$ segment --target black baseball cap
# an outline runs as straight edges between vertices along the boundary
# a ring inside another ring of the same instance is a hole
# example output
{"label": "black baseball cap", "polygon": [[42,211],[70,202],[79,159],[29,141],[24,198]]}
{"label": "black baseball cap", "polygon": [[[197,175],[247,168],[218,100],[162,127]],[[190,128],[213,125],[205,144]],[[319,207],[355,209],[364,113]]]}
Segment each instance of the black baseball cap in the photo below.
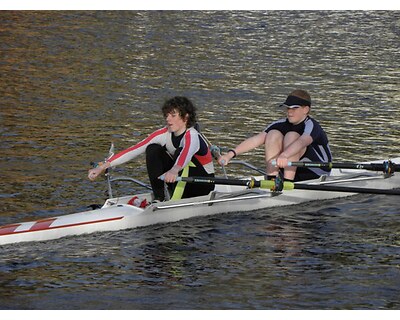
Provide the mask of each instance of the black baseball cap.
{"label": "black baseball cap", "polygon": [[304,99],[301,98],[293,95],[289,95],[284,103],[280,105],[280,107],[295,108],[297,108],[301,106],[307,106],[311,107],[311,101]]}

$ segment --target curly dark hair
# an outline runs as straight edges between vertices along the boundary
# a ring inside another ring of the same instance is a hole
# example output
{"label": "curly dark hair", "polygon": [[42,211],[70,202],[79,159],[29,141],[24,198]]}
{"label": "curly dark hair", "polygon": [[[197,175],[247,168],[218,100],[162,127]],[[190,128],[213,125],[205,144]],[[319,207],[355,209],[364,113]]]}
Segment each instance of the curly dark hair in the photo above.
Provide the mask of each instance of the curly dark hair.
{"label": "curly dark hair", "polygon": [[182,118],[185,118],[187,114],[188,115],[187,119],[187,127],[191,127],[195,125],[197,121],[196,114],[196,109],[192,102],[187,98],[182,96],[176,96],[164,102],[164,104],[161,109],[164,116],[165,117],[171,112],[175,109],[177,110]]}

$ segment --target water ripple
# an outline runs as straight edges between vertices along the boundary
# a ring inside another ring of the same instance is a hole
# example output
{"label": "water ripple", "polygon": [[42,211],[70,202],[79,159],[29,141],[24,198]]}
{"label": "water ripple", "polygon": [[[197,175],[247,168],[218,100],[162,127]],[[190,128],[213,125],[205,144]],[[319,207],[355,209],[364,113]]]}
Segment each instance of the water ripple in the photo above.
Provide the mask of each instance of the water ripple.
{"label": "water ripple", "polygon": [[[75,11],[37,12],[5,11],[0,24],[1,73],[0,96],[1,171],[0,176],[1,224],[69,213],[85,209],[88,204],[104,202],[104,181],[92,183],[85,178],[90,161],[103,160],[112,140],[118,151],[129,146],[165,123],[159,110],[164,100],[174,95],[188,95],[198,107],[202,129],[211,142],[231,148],[239,141],[264,129],[269,122],[285,115],[277,107],[291,90],[300,87],[310,91],[313,98],[312,115],[319,120],[328,133],[335,160],[361,161],[397,156],[400,130],[398,81],[399,77],[399,11]],[[399,231],[397,199],[381,196],[358,196],[347,199],[246,213],[225,214],[146,228],[68,238],[38,244],[19,244],[0,248],[0,309],[399,309]],[[146,180],[146,168],[142,157],[118,169],[119,173]],[[242,157],[260,167],[264,166],[262,147]],[[119,193],[133,192],[132,186],[120,185]],[[242,173],[238,168],[230,167],[233,173]]]}

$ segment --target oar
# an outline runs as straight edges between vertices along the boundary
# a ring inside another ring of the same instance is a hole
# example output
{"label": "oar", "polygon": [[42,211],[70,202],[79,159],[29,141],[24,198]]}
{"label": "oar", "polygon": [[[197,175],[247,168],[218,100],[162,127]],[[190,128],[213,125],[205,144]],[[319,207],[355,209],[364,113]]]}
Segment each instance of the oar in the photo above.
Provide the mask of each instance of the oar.
{"label": "oar", "polygon": [[[209,177],[177,177],[176,181],[184,181],[190,183],[216,184],[225,185],[230,185],[245,186],[249,188],[257,188],[270,189],[275,187],[275,181],[269,180],[255,180],[253,179],[249,180],[231,179],[227,178]],[[293,189],[292,184],[294,183],[286,182],[284,184],[284,189],[287,190]]]}
{"label": "oar", "polygon": [[[381,171],[389,175],[396,171],[400,171],[400,165],[394,163],[389,160],[382,163],[359,163],[337,162],[300,162],[302,161],[294,162],[288,162],[288,166],[305,167],[329,168],[350,169],[361,169],[373,171]],[[272,164],[276,164],[276,161],[273,161]]]}
{"label": "oar", "polygon": [[[342,192],[353,193],[383,194],[388,195],[400,195],[400,189],[383,189],[365,188],[325,185],[316,185],[297,183],[295,183],[284,181],[282,190],[289,190],[298,189],[320,191]],[[276,190],[276,186],[275,181],[271,180],[252,180],[229,179],[214,177],[178,177],[176,181],[184,181],[190,183],[198,183],[213,184],[230,185],[245,186],[249,188],[256,188],[269,189],[273,191]]]}
{"label": "oar", "polygon": [[382,189],[351,187],[342,186],[324,185],[312,185],[308,184],[294,183],[294,189],[310,190],[319,191],[343,192],[352,193],[360,193],[373,194],[396,195],[400,195],[400,189]]}

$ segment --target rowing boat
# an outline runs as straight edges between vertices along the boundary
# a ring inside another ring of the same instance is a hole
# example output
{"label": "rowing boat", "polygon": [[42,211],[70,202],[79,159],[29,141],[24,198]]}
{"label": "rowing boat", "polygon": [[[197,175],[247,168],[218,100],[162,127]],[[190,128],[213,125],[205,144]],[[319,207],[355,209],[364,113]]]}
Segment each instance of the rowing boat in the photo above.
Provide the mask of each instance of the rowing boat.
{"label": "rowing boat", "polygon": [[[332,199],[350,196],[363,191],[370,193],[374,190],[381,191],[375,193],[400,194],[400,190],[392,190],[400,187],[400,175],[390,174],[361,169],[341,169],[333,168],[330,176],[303,182],[299,186],[307,187],[286,191],[279,192],[261,188],[249,188],[249,184],[242,182],[249,181],[263,181],[264,176],[258,176],[251,178],[231,179],[234,183],[229,183],[216,184],[214,190],[209,195],[166,202],[152,203],[153,197],[151,192],[144,192],[134,195],[119,197],[109,197],[101,208],[43,219],[0,226],[0,245],[21,242],[52,240],[68,236],[74,236],[98,232],[113,231],[147,226],[155,224],[174,222],[195,217],[212,215],[222,213],[251,211],[282,206],[294,205],[310,201]],[[149,203],[149,205],[141,207],[133,204],[132,199],[136,199],[138,204]],[[135,182],[149,188],[146,184],[131,178]],[[399,163],[400,157],[391,161]],[[109,178],[109,183],[114,180]],[[248,165],[252,169],[256,168]],[[326,189],[328,185],[331,189]]]}

